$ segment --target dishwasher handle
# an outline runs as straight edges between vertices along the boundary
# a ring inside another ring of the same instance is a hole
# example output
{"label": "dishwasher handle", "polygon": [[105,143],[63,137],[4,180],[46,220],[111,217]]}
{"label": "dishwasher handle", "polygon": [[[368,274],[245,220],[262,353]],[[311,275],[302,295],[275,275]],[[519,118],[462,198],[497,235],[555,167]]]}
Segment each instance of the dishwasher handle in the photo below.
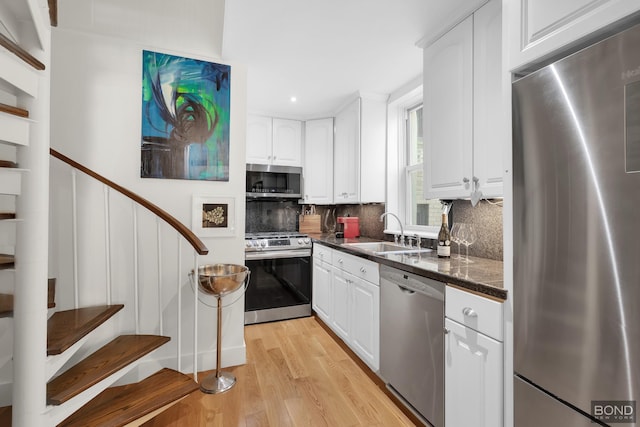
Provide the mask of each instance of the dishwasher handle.
{"label": "dishwasher handle", "polygon": [[412,290],[398,284],[397,285],[403,293],[410,294],[414,294],[417,292],[413,290]]}

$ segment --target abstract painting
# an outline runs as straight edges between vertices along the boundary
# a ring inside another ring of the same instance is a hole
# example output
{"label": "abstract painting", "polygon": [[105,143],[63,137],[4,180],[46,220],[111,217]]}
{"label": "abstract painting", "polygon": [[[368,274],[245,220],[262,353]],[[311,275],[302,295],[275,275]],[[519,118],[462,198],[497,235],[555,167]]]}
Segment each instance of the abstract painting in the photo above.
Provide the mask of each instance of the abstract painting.
{"label": "abstract painting", "polygon": [[230,66],[199,60],[143,50],[141,168],[141,178],[156,178],[225,181],[229,181],[229,134],[230,112]]}

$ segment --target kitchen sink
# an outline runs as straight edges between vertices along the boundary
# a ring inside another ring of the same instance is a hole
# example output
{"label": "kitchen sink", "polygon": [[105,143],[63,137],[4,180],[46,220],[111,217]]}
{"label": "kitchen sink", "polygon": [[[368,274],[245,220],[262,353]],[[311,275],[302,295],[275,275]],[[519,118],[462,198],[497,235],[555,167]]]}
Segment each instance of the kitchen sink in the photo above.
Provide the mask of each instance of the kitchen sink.
{"label": "kitchen sink", "polygon": [[386,242],[364,242],[362,243],[344,243],[342,246],[363,252],[372,253],[376,255],[393,254],[422,253],[431,252],[431,249],[410,247],[402,246]]}

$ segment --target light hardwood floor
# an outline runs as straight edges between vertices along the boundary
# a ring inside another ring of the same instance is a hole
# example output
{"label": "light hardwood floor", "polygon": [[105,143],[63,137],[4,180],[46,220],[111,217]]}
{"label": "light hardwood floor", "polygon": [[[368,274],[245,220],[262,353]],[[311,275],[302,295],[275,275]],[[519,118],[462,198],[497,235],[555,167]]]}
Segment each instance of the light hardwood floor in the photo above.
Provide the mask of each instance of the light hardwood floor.
{"label": "light hardwood floor", "polygon": [[415,426],[412,422],[313,317],[247,326],[244,331],[247,348],[247,365],[223,369],[235,374],[238,380],[234,388],[225,393],[216,395],[206,394],[197,391],[144,425],[144,427],[175,426],[222,426],[226,427],[247,426],[331,426]]}

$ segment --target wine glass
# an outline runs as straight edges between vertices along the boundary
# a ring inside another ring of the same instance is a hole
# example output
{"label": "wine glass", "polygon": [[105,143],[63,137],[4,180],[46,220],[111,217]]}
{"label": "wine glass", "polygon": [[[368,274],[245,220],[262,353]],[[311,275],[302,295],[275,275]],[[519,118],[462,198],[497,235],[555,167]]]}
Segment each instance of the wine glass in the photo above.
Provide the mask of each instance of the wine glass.
{"label": "wine glass", "polygon": [[460,257],[460,232],[461,226],[465,225],[461,223],[454,223],[450,231],[451,239],[453,243],[457,244],[458,248],[458,253],[457,257],[451,257],[454,259],[459,259]]}
{"label": "wine glass", "polygon": [[466,248],[466,258],[465,263],[473,263],[469,260],[468,251],[469,247],[477,240],[477,233],[475,229],[472,224],[466,224],[463,238],[462,243]]}

